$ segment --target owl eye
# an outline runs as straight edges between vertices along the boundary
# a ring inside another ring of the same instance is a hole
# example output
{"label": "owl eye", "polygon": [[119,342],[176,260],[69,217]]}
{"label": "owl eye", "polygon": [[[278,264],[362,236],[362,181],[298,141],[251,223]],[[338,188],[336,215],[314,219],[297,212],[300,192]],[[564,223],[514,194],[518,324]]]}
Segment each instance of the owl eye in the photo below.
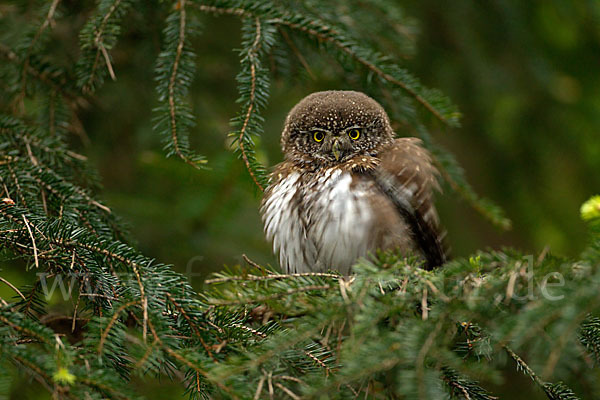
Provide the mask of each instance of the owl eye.
{"label": "owl eye", "polygon": [[320,142],[324,140],[325,134],[321,131],[318,130],[313,132],[313,138],[316,142]]}
{"label": "owl eye", "polygon": [[352,129],[348,132],[349,137],[353,140],[358,140],[360,136],[361,132],[361,130],[356,128]]}

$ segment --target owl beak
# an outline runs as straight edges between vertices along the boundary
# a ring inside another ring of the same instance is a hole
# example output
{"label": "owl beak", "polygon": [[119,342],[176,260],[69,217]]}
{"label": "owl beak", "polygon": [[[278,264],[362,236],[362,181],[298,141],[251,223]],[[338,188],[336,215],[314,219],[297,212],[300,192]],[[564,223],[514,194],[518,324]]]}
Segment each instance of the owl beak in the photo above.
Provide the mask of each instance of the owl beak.
{"label": "owl beak", "polygon": [[340,144],[338,139],[335,139],[335,140],[332,147],[332,152],[337,162],[338,161],[339,161],[341,154]]}

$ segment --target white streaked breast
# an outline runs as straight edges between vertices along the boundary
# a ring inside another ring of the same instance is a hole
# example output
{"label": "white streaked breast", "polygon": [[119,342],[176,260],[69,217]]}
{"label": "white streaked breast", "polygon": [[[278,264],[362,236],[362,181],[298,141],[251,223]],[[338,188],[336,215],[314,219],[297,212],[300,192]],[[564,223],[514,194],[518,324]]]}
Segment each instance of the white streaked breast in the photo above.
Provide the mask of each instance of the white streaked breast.
{"label": "white streaked breast", "polygon": [[293,272],[325,271],[332,268],[344,274],[349,274],[351,266],[357,258],[367,254],[373,218],[367,196],[372,187],[367,183],[352,184],[352,174],[336,169],[330,169],[316,175],[302,175],[297,172],[291,173],[270,190],[270,195],[263,204],[262,211],[266,237],[273,242],[273,249],[279,256],[281,266],[284,271]]}

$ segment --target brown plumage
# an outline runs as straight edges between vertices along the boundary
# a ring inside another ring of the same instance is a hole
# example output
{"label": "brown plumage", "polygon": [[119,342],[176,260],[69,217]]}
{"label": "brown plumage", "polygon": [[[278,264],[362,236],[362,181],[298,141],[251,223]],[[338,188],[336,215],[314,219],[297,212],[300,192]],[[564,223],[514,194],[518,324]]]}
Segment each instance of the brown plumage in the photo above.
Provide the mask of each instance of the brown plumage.
{"label": "brown plumage", "polygon": [[433,204],[433,189],[438,189],[435,169],[430,156],[417,138],[395,138],[387,114],[376,101],[362,93],[351,91],[326,91],[311,94],[298,103],[287,116],[281,140],[285,160],[275,168],[261,206],[266,235],[279,255],[281,267],[287,272],[307,272],[334,269],[348,275],[355,260],[379,249],[395,249],[403,254],[414,253],[422,255],[428,268],[439,266],[446,260],[437,214]]}

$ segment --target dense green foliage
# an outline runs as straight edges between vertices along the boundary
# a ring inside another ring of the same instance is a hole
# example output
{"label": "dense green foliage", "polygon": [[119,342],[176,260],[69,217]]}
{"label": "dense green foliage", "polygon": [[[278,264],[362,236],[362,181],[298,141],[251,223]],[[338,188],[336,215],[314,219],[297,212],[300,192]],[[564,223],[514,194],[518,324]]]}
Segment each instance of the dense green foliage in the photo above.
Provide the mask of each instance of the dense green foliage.
{"label": "dense green foliage", "polygon": [[[0,272],[0,397],[17,398],[25,376],[56,398],[173,398],[185,391],[191,398],[456,398],[479,399],[534,397],[554,399],[589,398],[600,392],[596,365],[600,351],[600,299],[600,206],[593,199],[581,212],[590,224],[589,244],[581,256],[561,259],[545,250],[535,257],[516,250],[484,251],[454,260],[435,272],[420,270],[418,260],[385,253],[358,263],[351,278],[332,273],[283,275],[246,257],[240,265],[212,277],[200,292],[175,267],[156,260],[150,243],[137,250],[124,223],[113,213],[111,200],[101,201],[100,179],[83,153],[100,154],[104,143],[112,152],[137,161],[151,171],[148,186],[160,191],[165,174],[183,187],[182,200],[168,187],[166,201],[154,215],[163,230],[182,222],[176,218],[211,220],[213,237],[199,239],[211,263],[210,246],[239,255],[238,234],[258,239],[262,234],[237,213],[244,201],[256,212],[256,195],[267,183],[265,162],[277,147],[277,134],[266,134],[264,114],[268,107],[286,109],[311,89],[333,85],[365,91],[385,105],[399,133],[420,136],[434,155],[446,186],[499,228],[511,226],[499,207],[475,193],[453,155],[436,139],[437,133],[458,127],[460,113],[441,92],[425,87],[400,60],[415,51],[415,21],[392,2],[374,0],[350,2],[235,0],[156,2],[102,0],[97,3],[58,1],[0,5],[0,245],[3,263]],[[200,38],[231,30],[232,25],[242,32],[235,45],[240,66],[236,77],[231,58],[197,45]],[[139,141],[161,142],[171,163],[149,151],[135,159],[129,153],[131,137],[118,137],[130,127],[144,131]],[[215,103],[234,104],[236,96],[239,109],[227,127],[213,114]],[[164,394],[142,387],[158,378],[177,382]],[[186,260],[171,245],[160,261]],[[86,127],[100,126],[109,139],[87,134]],[[139,195],[133,203],[141,214],[150,203]],[[220,30],[214,18],[228,18]],[[248,252],[267,249],[263,241]],[[459,27],[460,21],[450,19],[450,29]],[[590,149],[590,165],[599,160]],[[115,168],[113,178],[128,173]],[[148,105],[142,112],[133,103]]]}

